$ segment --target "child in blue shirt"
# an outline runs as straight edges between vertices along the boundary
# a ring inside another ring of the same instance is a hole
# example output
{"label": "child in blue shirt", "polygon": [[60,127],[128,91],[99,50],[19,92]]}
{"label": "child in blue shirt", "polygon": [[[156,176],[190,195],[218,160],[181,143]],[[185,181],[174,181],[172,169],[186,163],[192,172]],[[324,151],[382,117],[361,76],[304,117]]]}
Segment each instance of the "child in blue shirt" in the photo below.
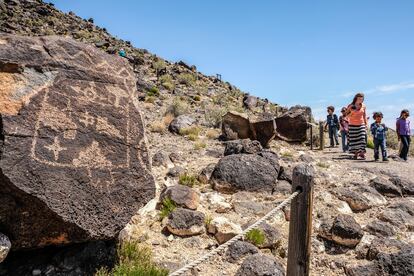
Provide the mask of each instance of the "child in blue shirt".
{"label": "child in blue shirt", "polygon": [[334,114],[335,108],[332,106],[328,106],[327,109],[328,114],[325,126],[325,131],[328,127],[329,132],[330,144],[331,148],[335,146],[334,141],[334,139],[337,147],[339,144],[338,138],[339,122],[338,118],[336,114]]}
{"label": "child in blue shirt", "polygon": [[375,161],[379,161],[379,148],[381,148],[382,156],[383,161],[388,161],[386,146],[386,133],[388,129],[382,122],[383,114],[380,112],[375,112],[373,115],[375,122],[371,124],[371,125],[370,129],[373,136],[374,146],[374,157]]}

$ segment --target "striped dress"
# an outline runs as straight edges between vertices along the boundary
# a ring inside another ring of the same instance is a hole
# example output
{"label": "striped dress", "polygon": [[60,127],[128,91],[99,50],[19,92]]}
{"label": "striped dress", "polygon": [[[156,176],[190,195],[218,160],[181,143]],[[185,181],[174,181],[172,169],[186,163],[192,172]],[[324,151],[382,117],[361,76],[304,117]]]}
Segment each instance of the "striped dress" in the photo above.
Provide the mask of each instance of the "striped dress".
{"label": "striped dress", "polygon": [[367,138],[366,123],[366,108],[364,104],[360,109],[356,110],[352,110],[349,116],[348,115],[349,121],[349,152],[354,154],[359,153],[365,153],[366,151]]}

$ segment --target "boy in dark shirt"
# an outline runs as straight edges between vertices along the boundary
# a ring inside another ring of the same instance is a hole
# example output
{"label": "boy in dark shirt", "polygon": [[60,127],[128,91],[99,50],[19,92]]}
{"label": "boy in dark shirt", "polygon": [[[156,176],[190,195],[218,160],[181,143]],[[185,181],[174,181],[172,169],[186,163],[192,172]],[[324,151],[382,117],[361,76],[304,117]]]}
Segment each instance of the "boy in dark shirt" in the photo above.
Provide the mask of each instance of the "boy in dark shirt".
{"label": "boy in dark shirt", "polygon": [[371,124],[371,125],[370,129],[373,136],[374,146],[374,157],[375,161],[379,161],[379,148],[381,148],[382,156],[383,161],[388,161],[387,155],[386,144],[386,133],[388,129],[382,122],[383,114],[380,112],[375,112],[373,115],[375,122]]}
{"label": "boy in dark shirt", "polygon": [[336,114],[334,114],[335,108],[332,106],[328,106],[327,109],[328,114],[327,116],[327,120],[325,126],[325,131],[328,127],[329,130],[330,146],[333,147],[335,146],[334,142],[334,138],[337,147],[339,144],[338,138],[339,122],[338,118]]}

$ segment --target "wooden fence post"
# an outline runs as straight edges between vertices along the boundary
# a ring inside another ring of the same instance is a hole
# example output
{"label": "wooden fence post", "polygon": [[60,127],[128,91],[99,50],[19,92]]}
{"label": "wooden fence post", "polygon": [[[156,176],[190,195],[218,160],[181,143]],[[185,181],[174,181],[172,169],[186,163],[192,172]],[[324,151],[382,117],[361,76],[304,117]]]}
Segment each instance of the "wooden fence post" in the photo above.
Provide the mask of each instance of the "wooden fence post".
{"label": "wooden fence post", "polygon": [[319,126],[320,142],[320,150],[323,150],[324,148],[324,122],[319,122]]}
{"label": "wooden fence post", "polygon": [[307,126],[310,126],[310,147],[312,151],[313,149],[313,125],[311,124]]}
{"label": "wooden fence post", "polygon": [[310,255],[311,247],[312,219],[313,191],[314,176],[315,172],[311,165],[307,164],[300,164],[294,168],[292,182],[292,193],[300,189],[301,193],[297,197],[292,200],[291,205],[290,217],[288,253],[287,276],[308,276],[309,274]]}

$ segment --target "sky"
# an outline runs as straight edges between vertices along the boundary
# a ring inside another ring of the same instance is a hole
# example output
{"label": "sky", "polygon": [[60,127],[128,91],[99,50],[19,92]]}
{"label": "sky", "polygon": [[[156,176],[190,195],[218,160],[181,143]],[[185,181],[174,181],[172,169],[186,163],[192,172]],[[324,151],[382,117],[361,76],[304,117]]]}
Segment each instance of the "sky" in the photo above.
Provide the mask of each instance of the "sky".
{"label": "sky", "polygon": [[183,0],[112,1],[108,0],[52,0],[56,7],[66,12],[72,11],[83,18],[93,18],[96,24],[107,29],[112,35],[132,42],[135,47],[144,48],[157,55],[171,61],[183,61],[197,66],[198,70],[207,75],[221,74],[223,79],[232,83],[242,90],[285,106],[290,106],[298,104],[311,106],[316,120],[326,117],[326,107],[333,104],[338,110],[351,101],[355,93],[361,91],[365,93],[368,112],[383,111],[385,123],[393,127],[401,110],[408,107],[414,115],[414,15],[414,1],[408,0],[390,1],[386,0],[342,1],[321,0],[307,1],[283,1],[207,0],[203,1]]}

